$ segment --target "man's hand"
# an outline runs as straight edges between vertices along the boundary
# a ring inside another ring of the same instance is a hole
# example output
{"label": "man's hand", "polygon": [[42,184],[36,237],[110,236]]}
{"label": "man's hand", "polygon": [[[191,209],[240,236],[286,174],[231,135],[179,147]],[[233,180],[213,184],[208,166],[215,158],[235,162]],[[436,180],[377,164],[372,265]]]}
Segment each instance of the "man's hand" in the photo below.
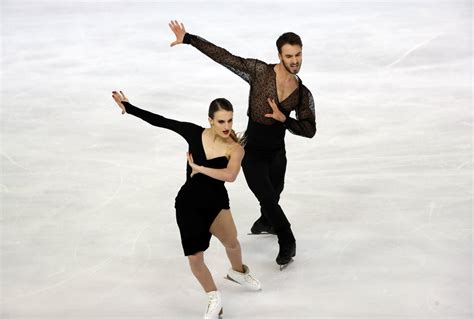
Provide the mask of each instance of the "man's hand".
{"label": "man's hand", "polygon": [[280,122],[284,122],[286,121],[286,117],[279,109],[274,99],[267,98],[267,101],[270,106],[272,109],[273,113],[264,115],[265,117],[272,118]]}
{"label": "man's hand", "polygon": [[177,19],[173,21],[170,21],[169,26],[171,30],[175,35],[176,36],[176,40],[170,44],[171,47],[175,46],[175,45],[183,43],[184,36],[186,33],[186,31],[183,23],[178,23]]}

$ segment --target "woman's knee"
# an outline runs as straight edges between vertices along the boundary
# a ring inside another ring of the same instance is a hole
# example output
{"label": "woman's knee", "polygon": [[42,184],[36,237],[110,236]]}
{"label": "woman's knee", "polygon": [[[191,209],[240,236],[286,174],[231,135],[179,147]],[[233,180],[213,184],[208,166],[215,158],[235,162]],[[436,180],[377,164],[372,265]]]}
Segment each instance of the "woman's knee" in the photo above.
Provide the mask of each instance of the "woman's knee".
{"label": "woman's knee", "polygon": [[234,237],[228,238],[222,241],[222,243],[226,249],[238,249],[240,246],[240,244],[237,238],[237,236],[232,236]]}
{"label": "woman's knee", "polygon": [[188,256],[188,261],[191,268],[196,268],[201,266],[204,265],[204,261],[203,254],[202,252],[198,252],[198,253],[191,255]]}

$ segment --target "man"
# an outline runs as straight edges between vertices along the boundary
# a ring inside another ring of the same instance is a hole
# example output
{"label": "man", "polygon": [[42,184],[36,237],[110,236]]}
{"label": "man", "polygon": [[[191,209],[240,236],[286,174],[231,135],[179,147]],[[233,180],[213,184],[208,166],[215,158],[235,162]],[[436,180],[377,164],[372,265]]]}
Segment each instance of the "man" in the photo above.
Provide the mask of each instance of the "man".
{"label": "man", "polygon": [[[296,75],[300,69],[302,61],[302,43],[299,36],[291,32],[285,33],[279,37],[276,43],[280,62],[276,64],[268,64],[259,60],[238,57],[198,36],[187,33],[183,24],[176,21],[170,21],[169,26],[177,38],[170,46],[183,43],[191,45],[218,63],[229,69],[250,84],[249,103],[247,114],[249,118],[246,132],[245,156],[242,163],[243,170],[248,186],[257,198],[261,207],[261,217],[252,225],[251,232],[255,234],[266,233],[277,233],[279,245],[279,251],[276,261],[281,267],[289,263],[296,254],[296,241],[289,222],[279,204],[280,195],[284,186],[284,179],[287,162],[284,139],[286,130],[298,135],[311,138],[316,132],[314,100],[311,93]],[[296,114],[296,119],[289,116],[293,110]]]}

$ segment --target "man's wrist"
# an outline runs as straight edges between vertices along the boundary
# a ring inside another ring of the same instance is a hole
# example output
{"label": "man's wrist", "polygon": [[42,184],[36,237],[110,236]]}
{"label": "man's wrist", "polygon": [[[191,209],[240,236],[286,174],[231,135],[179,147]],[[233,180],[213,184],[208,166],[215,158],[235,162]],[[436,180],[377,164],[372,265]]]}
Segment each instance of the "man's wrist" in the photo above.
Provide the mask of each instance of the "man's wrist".
{"label": "man's wrist", "polygon": [[185,44],[190,44],[191,42],[192,35],[187,32],[186,32],[183,38],[183,41],[181,41]]}

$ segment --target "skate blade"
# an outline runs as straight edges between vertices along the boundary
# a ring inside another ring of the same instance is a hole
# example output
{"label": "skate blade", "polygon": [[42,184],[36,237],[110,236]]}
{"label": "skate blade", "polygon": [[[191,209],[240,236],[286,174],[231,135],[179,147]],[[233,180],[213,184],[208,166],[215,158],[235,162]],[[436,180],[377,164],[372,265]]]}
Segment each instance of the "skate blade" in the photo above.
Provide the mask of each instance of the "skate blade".
{"label": "skate blade", "polygon": [[277,235],[272,233],[266,232],[262,232],[260,233],[248,233],[247,235],[259,236],[260,235]]}
{"label": "skate blade", "polygon": [[287,268],[290,264],[294,262],[294,261],[293,257],[288,263],[279,265],[280,267],[280,271],[281,271]]}

